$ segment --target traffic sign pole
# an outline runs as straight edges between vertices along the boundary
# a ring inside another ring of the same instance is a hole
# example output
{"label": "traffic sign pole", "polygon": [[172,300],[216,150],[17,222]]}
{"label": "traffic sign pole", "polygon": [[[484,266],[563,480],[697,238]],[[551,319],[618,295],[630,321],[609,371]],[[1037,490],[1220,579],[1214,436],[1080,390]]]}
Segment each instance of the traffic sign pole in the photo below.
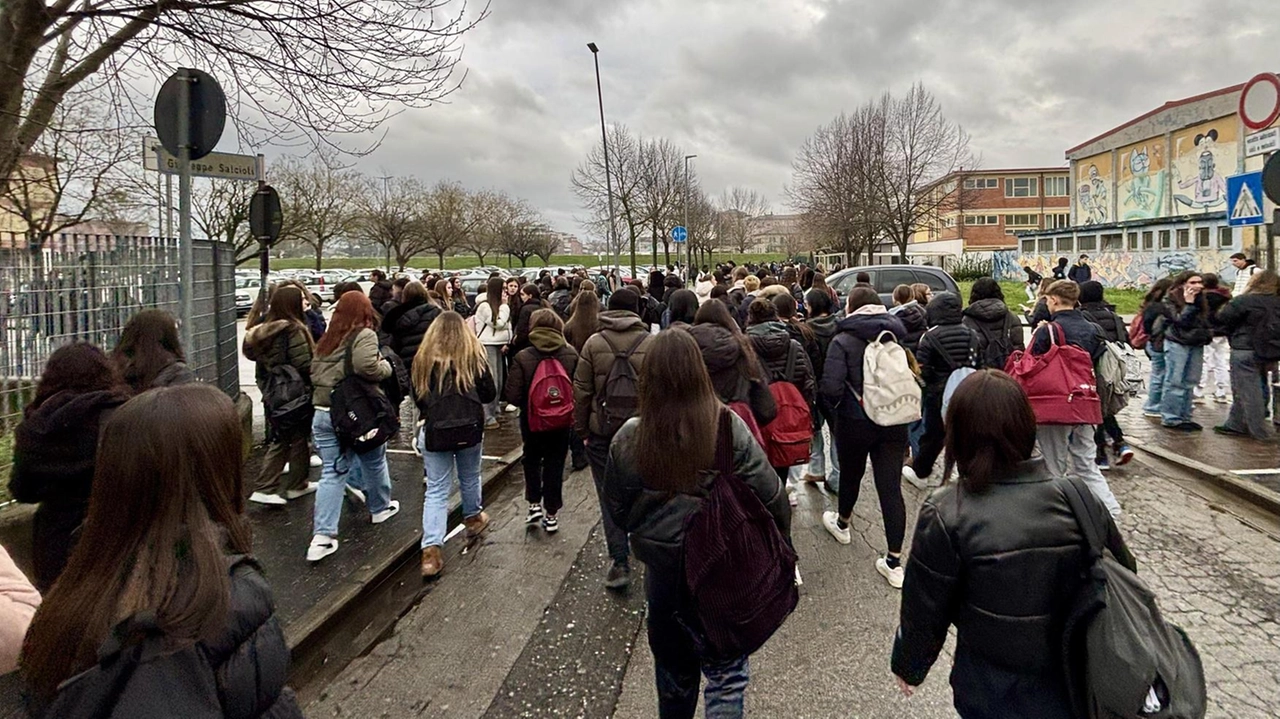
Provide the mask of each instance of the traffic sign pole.
{"label": "traffic sign pole", "polygon": [[191,177],[190,164],[191,76],[184,67],[178,71],[181,82],[179,94],[177,125],[179,141],[179,223],[181,340],[189,361],[195,356],[194,305],[194,253],[191,230]]}

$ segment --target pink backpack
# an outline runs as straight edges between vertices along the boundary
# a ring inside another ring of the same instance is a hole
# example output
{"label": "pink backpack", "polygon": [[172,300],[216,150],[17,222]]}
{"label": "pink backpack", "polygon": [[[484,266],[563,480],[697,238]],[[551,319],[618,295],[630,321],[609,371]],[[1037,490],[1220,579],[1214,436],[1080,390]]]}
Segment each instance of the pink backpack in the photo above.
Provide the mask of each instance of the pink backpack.
{"label": "pink backpack", "polygon": [[573,423],[574,407],[573,386],[572,382],[560,361],[553,357],[546,357],[540,361],[534,373],[530,388],[527,408],[529,428],[533,432],[543,432],[570,428]]}

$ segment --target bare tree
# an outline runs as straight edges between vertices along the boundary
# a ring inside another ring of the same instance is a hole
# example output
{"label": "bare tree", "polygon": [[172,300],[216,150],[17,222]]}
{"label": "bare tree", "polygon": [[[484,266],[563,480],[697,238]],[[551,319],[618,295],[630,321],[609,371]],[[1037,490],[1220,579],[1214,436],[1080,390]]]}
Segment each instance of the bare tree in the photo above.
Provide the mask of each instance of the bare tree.
{"label": "bare tree", "polygon": [[501,249],[503,253],[516,258],[521,262],[521,266],[525,267],[529,258],[537,256],[544,246],[541,244],[550,232],[550,228],[542,219],[540,215],[523,201],[516,201],[512,211],[505,219],[498,231]]}
{"label": "bare tree", "polygon": [[542,260],[545,264],[549,264],[553,255],[561,248],[561,239],[547,228],[545,228],[541,231],[534,234],[533,253]]}
{"label": "bare tree", "polygon": [[718,201],[719,219],[719,228],[721,243],[739,253],[746,253],[753,243],[752,220],[770,211],[769,202],[760,193],[747,188],[735,186],[725,189]]}
{"label": "bare tree", "polygon": [[938,192],[926,191],[933,182],[947,175],[974,168],[976,161],[969,148],[969,137],[962,127],[946,118],[933,95],[921,84],[915,84],[904,98],[896,99],[887,95],[879,102],[885,114],[885,161],[874,166],[880,174],[873,186],[881,196],[885,230],[897,247],[900,261],[905,261],[908,242],[916,233],[934,224],[939,214],[963,206],[964,182],[958,182],[955,192]]}
{"label": "bare tree", "polygon": [[196,226],[206,238],[226,242],[234,246],[237,265],[247,262],[257,256],[259,249],[258,242],[249,232],[249,205],[256,188],[253,184],[235,180],[213,179],[196,186],[192,200],[192,219]]}
{"label": "bare tree", "polygon": [[[609,174],[612,178],[612,190],[617,226],[625,230],[629,240],[631,265],[634,275],[636,263],[636,241],[648,221],[643,192],[643,174],[640,159],[641,140],[624,125],[614,124],[608,130],[609,153]],[[603,148],[598,143],[574,172],[571,179],[573,189],[589,212],[589,218],[583,226],[608,229],[609,208]]]}
{"label": "bare tree", "polygon": [[689,240],[691,250],[701,258],[701,264],[710,264],[716,250],[724,247],[720,233],[719,214],[713,202],[708,198],[701,188],[692,187],[689,194],[688,223]]}
{"label": "bare tree", "polygon": [[322,269],[325,248],[332,240],[351,236],[357,229],[356,199],[360,193],[363,180],[358,173],[343,166],[332,150],[319,150],[306,164],[295,158],[288,158],[272,168],[272,182],[280,194],[284,219],[288,226],[281,236],[308,246],[314,253],[316,270]]}
{"label": "bare tree", "polygon": [[481,265],[485,264],[486,257],[493,252],[500,251],[499,235],[504,223],[514,211],[515,203],[503,193],[490,191],[468,192],[464,214],[470,229],[464,236],[459,244],[459,248],[476,255]]}
{"label": "bare tree", "polygon": [[426,191],[415,177],[380,177],[366,179],[363,189],[356,199],[358,233],[385,250],[389,258],[393,255],[402,270],[419,250],[413,244],[421,238],[421,204]]}
{"label": "bare tree", "polygon": [[[7,0],[0,4],[0,187],[7,183],[23,155],[30,153],[72,91],[98,83],[121,90],[151,86],[175,66],[202,66],[224,86],[242,141],[294,140],[336,134],[357,135],[375,130],[396,107],[427,107],[456,89],[464,76],[455,72],[463,36],[487,14],[487,6],[470,13],[464,0],[338,0],[322,3],[306,0],[222,0],[218,2],[176,2],[169,0]],[[138,107],[150,107],[150,102],[138,97]]]}
{"label": "bare tree", "polygon": [[684,151],[665,138],[640,141],[639,152],[640,194],[643,215],[650,231],[654,265],[658,264],[658,243],[662,243],[666,264],[671,262],[671,237],[668,230],[681,222],[681,213],[685,190],[685,179],[683,171],[683,161]]}
{"label": "bare tree", "polygon": [[412,246],[415,251],[430,251],[438,256],[440,270],[444,269],[444,256],[459,248],[478,220],[477,216],[469,212],[470,204],[467,191],[457,182],[441,181],[422,198],[422,215],[420,219],[420,231]]}

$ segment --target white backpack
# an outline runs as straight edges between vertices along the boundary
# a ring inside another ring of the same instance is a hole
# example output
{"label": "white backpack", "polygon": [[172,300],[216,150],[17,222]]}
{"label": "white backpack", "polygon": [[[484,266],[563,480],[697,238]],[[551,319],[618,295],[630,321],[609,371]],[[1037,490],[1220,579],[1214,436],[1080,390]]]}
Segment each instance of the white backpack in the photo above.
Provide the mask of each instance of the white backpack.
{"label": "white backpack", "polygon": [[922,390],[908,362],[906,349],[897,343],[892,332],[884,331],[873,341],[868,343],[863,357],[863,391],[861,395],[856,395],[867,417],[875,424],[886,427],[907,424],[920,420],[922,415]]}

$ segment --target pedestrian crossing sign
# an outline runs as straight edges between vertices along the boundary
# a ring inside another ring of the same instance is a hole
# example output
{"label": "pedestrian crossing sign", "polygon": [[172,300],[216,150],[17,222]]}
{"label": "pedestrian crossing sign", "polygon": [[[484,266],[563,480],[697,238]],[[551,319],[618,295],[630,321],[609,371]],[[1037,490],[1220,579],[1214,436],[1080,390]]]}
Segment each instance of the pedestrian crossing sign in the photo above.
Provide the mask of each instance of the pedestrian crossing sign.
{"label": "pedestrian crossing sign", "polygon": [[1264,225],[1264,214],[1262,206],[1262,172],[1252,172],[1226,177],[1228,217],[1228,225],[1233,226]]}

